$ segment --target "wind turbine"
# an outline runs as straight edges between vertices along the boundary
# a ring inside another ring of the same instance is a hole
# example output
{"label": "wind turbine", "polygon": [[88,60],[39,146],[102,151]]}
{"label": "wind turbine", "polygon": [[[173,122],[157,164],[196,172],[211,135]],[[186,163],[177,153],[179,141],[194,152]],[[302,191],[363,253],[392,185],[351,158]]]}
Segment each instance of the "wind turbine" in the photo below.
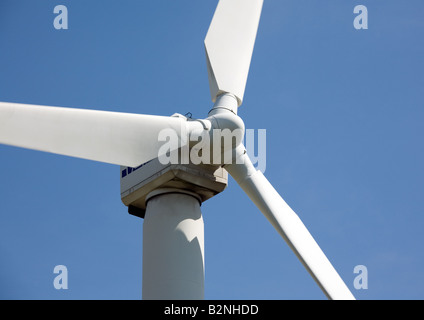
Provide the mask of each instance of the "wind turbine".
{"label": "wind turbine", "polygon": [[[329,299],[355,299],[350,291],[297,215],[286,203],[261,172],[256,170],[251,162],[241,141],[244,131],[244,122],[236,113],[242,102],[262,8],[263,0],[220,0],[205,40],[206,57],[211,95],[214,106],[205,119],[191,119],[177,114],[171,117],[133,114],[9,103],[0,103],[0,143],[20,147],[119,165],[121,166],[121,199],[129,208],[129,212],[144,218],[143,233],[143,299],[204,299],[204,272],[203,221],[199,204],[225,189],[229,173],[284,239]],[[166,130],[170,130],[176,134],[177,143],[169,144],[168,153],[181,155],[183,150],[192,150],[197,147],[192,143],[191,137],[208,137],[213,141],[213,132],[228,130],[236,135],[236,141],[220,147],[221,154],[230,155],[230,160],[226,159],[210,164],[177,163],[164,164],[159,159],[165,154],[161,151],[164,143],[159,137]]]}

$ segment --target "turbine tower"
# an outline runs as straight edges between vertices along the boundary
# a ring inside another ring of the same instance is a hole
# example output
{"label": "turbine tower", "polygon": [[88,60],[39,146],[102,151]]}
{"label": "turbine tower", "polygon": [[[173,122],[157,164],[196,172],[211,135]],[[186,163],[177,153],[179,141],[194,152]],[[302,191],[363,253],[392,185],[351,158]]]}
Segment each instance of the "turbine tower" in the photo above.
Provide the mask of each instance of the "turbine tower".
{"label": "turbine tower", "polygon": [[[225,190],[230,174],[286,242],[329,299],[355,299],[350,291],[297,215],[286,203],[261,172],[254,167],[241,140],[244,135],[244,122],[236,113],[242,103],[256,36],[264,0],[220,0],[204,42],[211,97],[214,104],[205,119],[193,119],[177,114],[170,117],[17,104],[13,103],[0,103],[0,143],[20,147],[119,165],[121,169],[121,198],[131,214],[144,218],[143,229],[143,299],[204,299],[204,228],[200,204]],[[213,161],[195,162],[190,156],[201,152],[203,158]],[[198,146],[198,137],[210,143]],[[229,133],[230,139],[225,135],[215,135],[216,131]],[[170,133],[171,140],[164,139],[164,133]]]}

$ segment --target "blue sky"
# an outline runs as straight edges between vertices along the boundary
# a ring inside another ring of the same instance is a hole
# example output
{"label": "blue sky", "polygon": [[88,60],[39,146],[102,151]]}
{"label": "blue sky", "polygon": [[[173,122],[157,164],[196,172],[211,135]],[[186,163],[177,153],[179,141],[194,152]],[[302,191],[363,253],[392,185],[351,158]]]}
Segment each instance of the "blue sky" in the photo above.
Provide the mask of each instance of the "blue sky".
{"label": "blue sky", "polygon": [[[265,0],[261,22],[243,104],[239,111],[248,129],[267,129],[266,176],[286,201],[299,215],[357,299],[422,299],[424,295],[423,251],[424,137],[424,19],[424,4],[420,1],[367,0],[343,1]],[[191,112],[195,118],[204,118],[211,107],[203,42],[218,1],[168,1],[56,1],[2,0],[0,4],[0,101],[162,115]],[[120,200],[119,167],[111,165],[0,145],[0,299],[141,299],[142,264],[142,220],[129,215]],[[226,191],[201,205],[205,223],[205,298],[210,299],[325,299],[324,295],[285,243],[231,178]],[[69,30],[55,30],[53,8],[61,3],[69,9]],[[66,265],[69,272],[69,290],[56,290],[53,286],[55,265]],[[360,4],[368,6],[369,30],[355,30],[353,8]],[[368,267],[368,290],[356,290],[353,284],[357,264]]]}

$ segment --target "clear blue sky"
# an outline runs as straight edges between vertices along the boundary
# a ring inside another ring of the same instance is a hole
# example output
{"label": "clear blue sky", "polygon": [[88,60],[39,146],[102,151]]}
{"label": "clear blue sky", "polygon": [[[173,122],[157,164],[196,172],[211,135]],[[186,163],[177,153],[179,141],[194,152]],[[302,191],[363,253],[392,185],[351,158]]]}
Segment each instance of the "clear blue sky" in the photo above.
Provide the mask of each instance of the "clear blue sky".
{"label": "clear blue sky", "polygon": [[[267,164],[265,174],[287,202],[298,214],[358,299],[424,299],[424,233],[424,144],[424,5],[422,1],[366,0],[323,1],[265,0],[262,17],[243,105],[239,111],[249,129],[267,129]],[[0,5],[0,101],[162,115],[191,112],[197,118],[204,118],[211,107],[203,42],[217,2],[188,0],[164,1],[1,0]],[[120,200],[119,167],[0,145],[0,299],[141,299],[142,266],[142,220],[129,215]],[[323,294],[284,242],[231,178],[227,190],[202,205],[205,223],[206,299],[326,299]],[[58,31],[53,28],[53,8],[61,3],[69,9],[69,30]],[[69,272],[69,289],[58,291],[53,288],[53,267],[66,264]],[[354,30],[353,7],[366,4],[369,12],[369,30]],[[354,290],[355,265],[365,265],[368,269],[369,290]]]}

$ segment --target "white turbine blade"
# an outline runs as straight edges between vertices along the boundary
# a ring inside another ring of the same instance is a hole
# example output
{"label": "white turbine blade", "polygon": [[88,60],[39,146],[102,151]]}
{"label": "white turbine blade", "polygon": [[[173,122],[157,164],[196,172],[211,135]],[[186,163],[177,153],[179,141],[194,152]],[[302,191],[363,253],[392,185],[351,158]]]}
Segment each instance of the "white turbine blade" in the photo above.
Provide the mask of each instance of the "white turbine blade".
{"label": "white turbine blade", "polygon": [[247,79],[262,8],[263,4],[263,0],[220,0],[216,10],[205,40],[205,45],[210,88],[213,103],[218,96],[224,93],[231,93],[237,96],[239,107],[242,103]]}
{"label": "white turbine blade", "polygon": [[114,164],[135,167],[150,160],[158,157],[158,151],[163,142],[158,141],[159,132],[164,129],[173,129],[178,136],[180,143],[176,148],[183,145],[181,137],[181,133],[185,128],[187,121],[181,118],[130,114],[114,112],[52,107],[7,103],[0,103],[0,143],[20,147]]}
{"label": "white turbine blade", "polygon": [[234,164],[225,167],[249,197],[284,239],[329,299],[342,300],[351,300],[355,299],[350,291],[321,249],[298,216],[287,204],[260,171],[257,171],[253,166],[247,156],[244,156],[244,164]]}

